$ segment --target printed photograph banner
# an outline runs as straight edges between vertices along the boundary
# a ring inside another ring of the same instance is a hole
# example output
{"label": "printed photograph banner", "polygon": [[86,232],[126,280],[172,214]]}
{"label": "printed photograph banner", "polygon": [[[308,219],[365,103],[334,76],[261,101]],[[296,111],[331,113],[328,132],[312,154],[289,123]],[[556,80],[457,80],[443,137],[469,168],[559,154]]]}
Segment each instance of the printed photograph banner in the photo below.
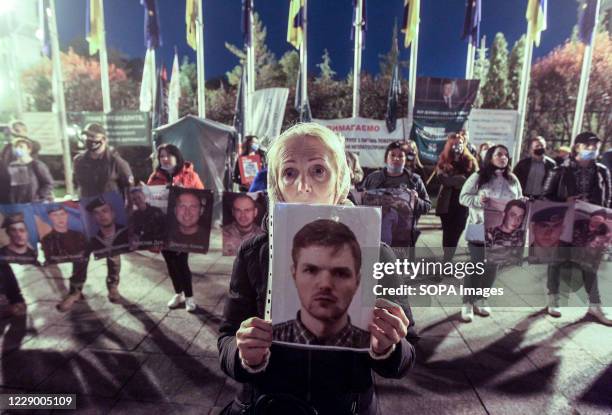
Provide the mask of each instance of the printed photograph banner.
{"label": "printed photograph banner", "polygon": [[168,209],[166,217],[166,221],[168,229],[168,233],[166,241],[166,248],[173,251],[182,252],[189,252],[204,253],[208,252],[211,229],[213,208],[213,192],[210,190],[206,190],[182,188],[173,186],[170,190],[168,200]]}
{"label": "printed photograph banner", "polygon": [[165,242],[167,236],[166,227],[166,217],[168,202],[169,188],[163,186],[143,186],[130,189],[130,201],[131,209],[128,222],[130,230],[132,249],[138,249],[161,248]]}
{"label": "printed photograph banner", "polygon": [[379,189],[364,191],[361,195],[361,204],[367,206],[380,206],[382,211],[381,228],[381,241],[392,247],[405,247],[414,246],[414,242],[412,239],[414,219],[413,210],[413,200],[412,195],[407,189],[393,188],[388,189]]}
{"label": "printed photograph banner", "polygon": [[101,195],[92,197],[85,197],[81,199],[81,210],[86,227],[87,235],[89,239],[89,249],[94,255],[96,259],[113,256],[131,251],[128,223],[128,217],[122,196],[116,192],[108,192]]}
{"label": "printed photograph banner", "polygon": [[571,246],[573,236],[574,214],[574,203],[553,202],[537,200],[531,204],[531,208],[529,212],[529,263],[549,263],[569,260],[569,250]]}
{"label": "printed photograph banner", "polygon": [[486,255],[487,261],[497,264],[506,266],[515,265],[520,265],[523,260],[523,253],[526,240],[526,234],[529,203],[521,199],[510,200],[490,198],[484,210]]}
{"label": "printed photograph banner", "polygon": [[443,149],[448,134],[460,131],[468,118],[479,88],[479,80],[451,79],[426,77],[417,79],[415,105],[413,113],[413,123],[410,136],[416,142],[419,149],[421,161],[435,163]]}
{"label": "printed photograph banner", "polygon": [[86,229],[83,220],[80,202],[76,201],[67,201],[60,203],[38,203],[32,205],[36,225],[45,259],[45,265],[67,262],[77,262],[87,260],[89,256],[88,245],[88,239],[86,235]]}
{"label": "printed photograph banner", "polygon": [[358,156],[361,166],[366,167],[377,168],[385,163],[384,157],[385,149],[392,141],[404,140],[404,131],[403,124],[407,119],[398,119],[397,128],[392,132],[388,132],[385,121],[358,117],[359,118],[330,119],[332,120],[314,119],[313,121],[325,126],[346,138],[346,150],[353,152]]}
{"label": "printed photograph banner", "polygon": [[[303,348],[368,350],[370,339],[368,325],[372,320],[372,312],[376,299],[372,289],[376,281],[371,275],[374,264],[379,259],[381,215],[379,208],[318,205],[276,204],[274,212],[274,228],[272,246],[272,277],[269,283],[271,318],[273,322],[273,342]],[[316,321],[323,324],[330,321],[343,322],[343,327],[333,335],[324,339],[316,337]],[[321,287],[314,284],[320,278],[332,278],[334,282],[326,283]]]}
{"label": "printed photograph banner", "polygon": [[266,215],[267,209],[267,203],[266,198],[263,192],[247,193],[243,193],[223,192],[222,250],[223,256],[235,256],[241,244],[245,241],[259,235],[265,234],[266,230],[262,227],[262,223]]}
{"label": "printed photograph banner", "polygon": [[575,206],[573,230],[572,243],[572,260],[584,266],[597,270],[602,261],[610,258],[610,250],[612,246],[612,209],[604,208],[600,206],[581,201],[576,201]]}
{"label": "printed photograph banner", "polygon": [[21,264],[37,264],[37,246],[39,239],[32,207],[30,204],[13,204],[11,205],[0,205],[0,261]]}

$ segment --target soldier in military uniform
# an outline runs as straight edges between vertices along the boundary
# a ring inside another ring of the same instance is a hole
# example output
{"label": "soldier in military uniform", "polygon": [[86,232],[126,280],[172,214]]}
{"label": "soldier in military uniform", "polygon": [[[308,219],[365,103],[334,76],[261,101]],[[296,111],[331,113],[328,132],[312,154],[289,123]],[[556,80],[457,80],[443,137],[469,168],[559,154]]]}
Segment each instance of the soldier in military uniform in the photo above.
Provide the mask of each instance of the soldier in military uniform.
{"label": "soldier in military uniform", "polygon": [[101,196],[99,196],[91,201],[86,207],[87,211],[91,214],[99,227],[99,231],[94,237],[90,238],[89,245],[90,252],[103,256],[109,255],[112,256],[129,250],[128,228],[115,222],[115,214],[111,205]]}
{"label": "soldier in military uniform", "polygon": [[0,258],[7,262],[26,263],[36,263],[37,259],[36,251],[30,245],[28,241],[29,233],[25,223],[23,213],[17,213],[15,214],[7,215],[4,219],[2,226],[5,230],[9,238],[9,243],[0,249]]}
{"label": "soldier in military uniform", "polygon": [[258,213],[258,209],[253,199],[245,194],[241,194],[234,199],[232,205],[232,216],[234,220],[229,224],[223,226],[223,255],[231,256],[236,254],[242,242],[255,236],[265,233],[266,232],[257,225],[256,220]]}
{"label": "soldier in military uniform", "polygon": [[41,239],[42,248],[45,255],[46,262],[51,263],[85,260],[89,253],[87,251],[87,240],[84,234],[68,228],[68,214],[64,207],[60,204],[53,204],[46,210],[52,226],[53,230]]}

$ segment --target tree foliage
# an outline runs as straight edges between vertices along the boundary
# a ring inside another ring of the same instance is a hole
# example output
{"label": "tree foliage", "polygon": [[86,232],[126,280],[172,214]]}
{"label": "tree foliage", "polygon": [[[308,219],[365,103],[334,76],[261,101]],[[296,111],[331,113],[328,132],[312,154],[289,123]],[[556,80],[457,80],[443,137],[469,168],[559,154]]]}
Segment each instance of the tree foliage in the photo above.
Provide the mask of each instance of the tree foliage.
{"label": "tree foliage", "polygon": [[483,98],[483,108],[507,108],[507,103],[509,90],[508,73],[508,51],[507,42],[503,33],[497,33],[493,42],[491,49],[490,65],[488,70],[486,83],[482,90]]}
{"label": "tree foliage", "polygon": [[509,85],[507,105],[513,109],[518,109],[519,93],[522,70],[524,62],[525,42],[525,36],[523,35],[514,45],[510,54],[508,69],[508,77]]}

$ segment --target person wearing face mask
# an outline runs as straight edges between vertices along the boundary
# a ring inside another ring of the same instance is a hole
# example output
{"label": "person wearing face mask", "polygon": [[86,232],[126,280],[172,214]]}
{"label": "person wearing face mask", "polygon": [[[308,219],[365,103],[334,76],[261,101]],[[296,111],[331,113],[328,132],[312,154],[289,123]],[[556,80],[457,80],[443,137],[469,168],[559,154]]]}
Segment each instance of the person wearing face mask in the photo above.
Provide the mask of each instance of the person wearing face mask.
{"label": "person wearing face mask", "polygon": [[[259,155],[261,159],[261,165],[263,169],[265,166],[266,154],[260,146],[257,136],[249,135],[245,137],[240,156],[248,156]],[[239,157],[236,162],[232,179],[234,183],[238,184],[241,192],[245,192],[249,191],[250,185],[246,185],[242,184],[242,180],[239,163]]]}
{"label": "person wearing face mask", "polygon": [[390,188],[401,188],[405,189],[411,193],[414,201],[413,209],[412,240],[411,246],[415,246],[418,237],[420,233],[417,228],[418,219],[423,214],[427,213],[431,207],[431,202],[421,176],[406,168],[407,157],[409,153],[405,153],[405,143],[398,141],[388,145],[385,152],[386,167],[377,171],[370,173],[363,182],[363,188],[367,190]]}
{"label": "person wearing face mask", "polygon": [[[569,160],[553,170],[545,183],[543,194],[546,199],[559,202],[573,202],[580,200],[607,208],[611,207],[612,191],[610,173],[606,166],[597,162],[601,142],[598,136],[591,132],[583,132],[576,135]],[[612,326],[612,321],[603,311],[598,287],[597,268],[588,268],[579,264],[575,264],[582,269],[584,285],[588,295],[590,304],[588,312],[603,324]],[[547,283],[549,298],[547,313],[554,317],[560,317],[559,296],[560,281],[562,268],[572,267],[572,262],[568,261],[548,265]]]}
{"label": "person wearing face mask", "polygon": [[[251,413],[365,414],[370,415],[377,413],[377,400],[374,385],[374,372],[386,378],[402,378],[415,362],[414,348],[405,337],[411,333],[413,324],[409,306],[392,304],[387,310],[377,307],[370,331],[370,353],[346,351],[300,349],[272,343],[273,333],[272,322],[264,319],[269,262],[269,236],[267,233],[244,242],[239,249],[233,268],[219,332],[218,345],[221,368],[229,376],[243,385],[236,397],[221,413],[233,415]],[[353,205],[347,199],[350,186],[350,174],[344,151],[344,140],[327,128],[314,123],[296,124],[281,134],[273,143],[269,151],[268,190],[271,212],[276,202],[337,205]],[[393,262],[396,258],[388,246],[381,244],[380,261]],[[265,404],[270,402],[275,403],[273,412]],[[308,332],[308,337],[317,337],[312,333]]]}
{"label": "person wearing face mask", "polygon": [[13,204],[22,203],[32,203],[53,200],[53,178],[48,168],[45,163],[37,159],[32,158],[32,153],[33,145],[31,141],[23,136],[14,141],[12,146],[13,152],[13,160],[8,165],[8,171],[10,179],[9,203]]}
{"label": "person wearing face mask", "polygon": [[[511,173],[509,151],[504,145],[494,145],[488,149],[483,162],[483,166],[478,173],[470,176],[463,185],[459,198],[459,203],[469,209],[468,221],[466,231],[466,237],[472,262],[484,263],[484,275],[465,276],[464,283],[464,288],[491,288],[495,281],[497,273],[497,265],[485,262],[485,254],[484,243],[485,239],[484,216],[484,209],[491,198],[511,200],[521,199],[523,195],[520,183],[516,176]],[[463,305],[460,318],[465,322],[471,322],[475,313],[485,317],[491,314],[491,309],[484,297],[467,295],[463,299]]]}
{"label": "person wearing face mask", "polygon": [[[158,166],[148,179],[147,185],[167,185],[193,189],[204,189],[204,186],[192,163],[184,160],[183,156],[179,148],[172,144],[166,143],[159,146],[156,151],[157,155]],[[170,309],[178,308],[181,303],[185,303],[186,310],[193,313],[197,307],[193,298],[192,275],[188,262],[189,253],[162,250],[162,255],[167,265],[168,273],[171,279],[175,293],[167,304]]]}
{"label": "person wearing face mask", "polygon": [[477,152],[475,156],[478,162],[478,168],[481,169],[484,163],[484,159],[488,150],[488,149],[494,144],[488,141],[485,141],[479,145]]}
{"label": "person wearing face mask", "polygon": [[[86,150],[75,156],[73,163],[73,181],[80,197],[95,197],[111,191],[119,193],[127,200],[130,188],[135,183],[129,164],[121,157],[117,151],[108,146],[106,132],[102,125],[95,123],[89,123],[83,131],[85,138]],[[88,259],[73,263],[73,273],[70,279],[70,291],[56,307],[61,313],[70,310],[76,302],[84,298],[82,292],[87,276]],[[118,290],[119,278],[121,265],[120,256],[116,255],[106,258],[108,272],[106,281],[109,301],[116,304],[122,300]]]}
{"label": "person wearing face mask", "polygon": [[517,163],[513,171],[519,180],[525,196],[532,198],[539,198],[542,194],[543,188],[546,178],[556,166],[556,161],[545,155],[546,149],[546,142],[543,137],[539,136],[530,141],[529,147],[530,151],[530,156],[523,159]]}
{"label": "person wearing face mask", "polygon": [[442,226],[442,243],[445,262],[451,261],[456,251],[459,240],[465,226],[468,216],[468,209],[459,203],[459,195],[466,180],[478,169],[476,160],[468,150],[465,144],[464,136],[458,133],[454,133],[449,135],[436,167],[436,174],[441,185],[438,195],[435,214],[440,217]]}
{"label": "person wearing face mask", "polygon": [[410,140],[402,142],[402,149],[406,154],[406,162],[405,167],[412,172],[415,173],[424,180],[425,174],[423,165],[420,160],[419,155],[418,147],[415,141]]}

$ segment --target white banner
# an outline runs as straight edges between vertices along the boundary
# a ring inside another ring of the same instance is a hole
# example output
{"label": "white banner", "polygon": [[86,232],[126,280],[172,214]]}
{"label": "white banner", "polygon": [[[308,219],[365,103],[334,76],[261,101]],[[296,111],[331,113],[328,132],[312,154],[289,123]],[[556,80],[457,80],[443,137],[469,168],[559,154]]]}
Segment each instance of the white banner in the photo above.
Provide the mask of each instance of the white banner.
{"label": "white banner", "polygon": [[518,119],[518,112],[514,110],[480,109],[472,109],[471,113],[468,119],[468,129],[470,141],[476,148],[482,143],[488,141],[497,144],[501,144],[507,147],[514,156],[516,143],[516,131]]}
{"label": "white banner", "polygon": [[28,137],[39,142],[41,146],[40,154],[45,155],[59,155],[63,154],[62,145],[60,139],[60,133],[58,118],[56,114],[52,112],[29,112],[23,114],[22,120],[24,121],[28,128]]}
{"label": "white banner", "polygon": [[251,114],[250,133],[254,134],[262,141],[267,143],[276,138],[280,133],[285,113],[285,109],[289,91],[287,88],[270,88],[255,91],[253,98],[253,104]]}
{"label": "white banner", "polygon": [[333,120],[314,119],[313,121],[325,126],[329,128],[333,131],[342,135],[346,138],[346,149],[358,155],[361,166],[376,168],[384,166],[385,162],[384,157],[385,148],[392,142],[404,139],[404,123],[407,119],[398,119],[396,128],[393,132],[389,133],[386,126],[385,120],[377,120],[358,117],[359,118],[331,119]]}

